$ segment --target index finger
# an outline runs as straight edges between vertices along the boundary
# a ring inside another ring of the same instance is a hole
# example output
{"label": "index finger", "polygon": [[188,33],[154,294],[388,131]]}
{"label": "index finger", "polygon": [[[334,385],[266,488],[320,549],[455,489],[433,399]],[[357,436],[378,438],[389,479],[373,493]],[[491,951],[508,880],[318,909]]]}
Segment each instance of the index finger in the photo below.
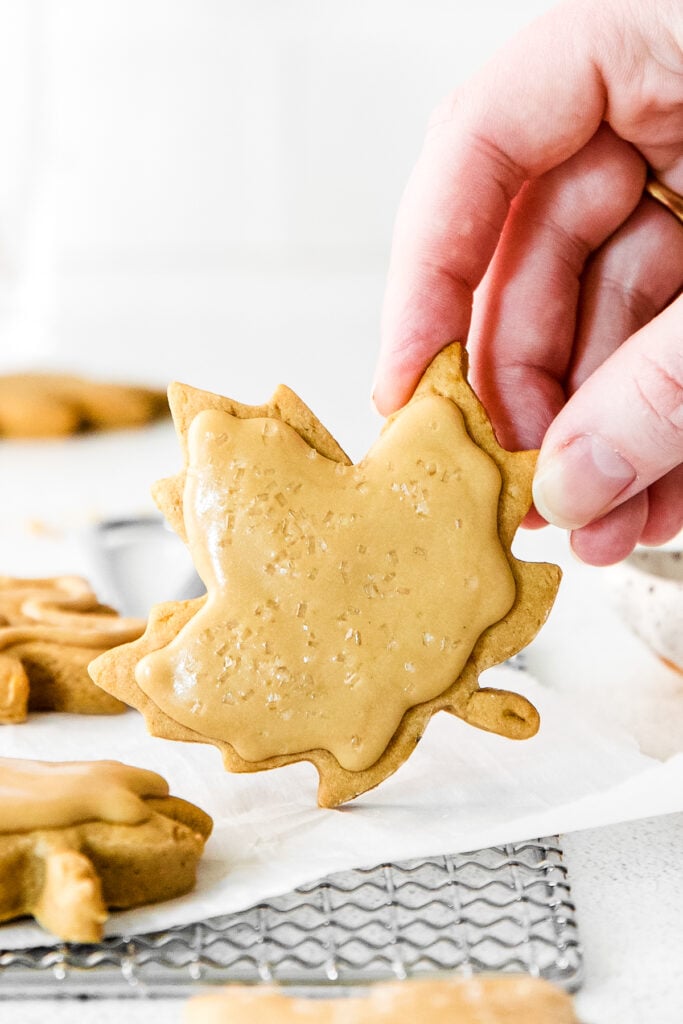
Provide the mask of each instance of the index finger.
{"label": "index finger", "polygon": [[605,14],[598,5],[581,2],[564,4],[536,21],[506,46],[467,86],[444,102],[433,115],[422,152],[409,181],[397,216],[383,316],[382,343],[373,397],[380,412],[387,414],[407,401],[424,367],[445,344],[467,337],[473,293],[491,260],[511,203],[524,182],[556,166],[583,147],[597,129],[605,112],[606,92],[595,54],[596,21]]}

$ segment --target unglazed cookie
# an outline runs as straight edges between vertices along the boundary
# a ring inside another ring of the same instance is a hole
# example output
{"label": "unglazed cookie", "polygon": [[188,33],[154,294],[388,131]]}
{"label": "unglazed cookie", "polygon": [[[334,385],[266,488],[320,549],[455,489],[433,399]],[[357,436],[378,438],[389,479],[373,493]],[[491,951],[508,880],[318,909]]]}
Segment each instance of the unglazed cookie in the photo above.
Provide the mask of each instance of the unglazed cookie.
{"label": "unglazed cookie", "polygon": [[374,985],[367,996],[329,999],[298,998],[259,988],[234,986],[193,999],[185,1007],[184,1024],[577,1024],[570,997],[546,981],[523,975],[501,975],[466,979],[400,981]]}
{"label": "unglazed cookie", "polygon": [[126,706],[94,685],[87,672],[87,665],[97,654],[140,636],[145,628],[145,620],[122,617],[108,607],[101,605],[85,580],[72,576],[41,579],[28,579],[0,576],[0,724],[15,724],[26,720],[28,711],[54,710],[77,713],[110,714],[124,711]]}
{"label": "unglazed cookie", "polygon": [[0,436],[16,438],[45,438],[65,436],[87,431],[139,426],[169,414],[167,400],[163,392],[142,387],[99,382],[68,375],[43,373],[25,373],[0,376]]}
{"label": "unglazed cookie", "polygon": [[507,453],[498,446],[486,414],[465,380],[464,350],[454,344],[435,358],[406,407],[388,420],[378,440],[360,464],[354,466],[307,407],[290,390],[280,387],[266,406],[252,407],[176,384],[168,391],[186,466],[178,476],[157,484],[155,497],[172,526],[187,542],[208,596],[154,607],[144,637],[96,659],[89,671],[104,690],[140,709],[154,735],[216,744],[229,771],[257,771],[309,759],[320,773],[319,804],[333,807],[379,784],[410,755],[433,713],[444,709],[474,725],[513,738],[527,738],[538,730],[538,713],[521,695],[478,686],[480,672],[512,655],[529,642],[547,616],[560,579],[557,566],[519,562],[509,551],[515,531],[531,503],[530,488],[536,452]]}
{"label": "unglazed cookie", "polygon": [[0,922],[31,914],[42,926],[68,942],[98,942],[109,908],[129,908],[177,897],[191,890],[195,884],[196,866],[212,827],[210,817],[190,803],[168,795],[166,780],[152,772],[111,761],[56,763],[0,758]]}

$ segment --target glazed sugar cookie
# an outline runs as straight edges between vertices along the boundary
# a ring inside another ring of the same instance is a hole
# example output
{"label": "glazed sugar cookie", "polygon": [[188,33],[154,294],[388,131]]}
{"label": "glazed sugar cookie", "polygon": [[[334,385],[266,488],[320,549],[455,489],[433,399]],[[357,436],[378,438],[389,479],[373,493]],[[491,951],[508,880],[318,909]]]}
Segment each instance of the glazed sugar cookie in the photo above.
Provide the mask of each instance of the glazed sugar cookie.
{"label": "glazed sugar cookie", "polygon": [[319,804],[333,807],[379,784],[410,755],[433,713],[444,709],[474,725],[513,738],[529,738],[538,728],[538,712],[520,695],[478,686],[478,674],[526,646],[547,616],[559,582],[558,567],[520,562],[509,552],[514,533],[530,504],[530,487],[536,452],[507,453],[497,445],[490,423],[465,379],[463,349],[453,344],[433,360],[407,407],[391,417],[366,457],[354,466],[303,403],[289,389],[279,388],[268,405],[253,408],[181,385],[172,385],[169,396],[186,466],[179,476],[157,484],[155,497],[174,529],[188,542],[197,570],[207,586],[206,598],[157,606],[142,639],[100,657],[89,667],[94,680],[106,691],[141,710],[153,735],[216,744],[231,771],[257,771],[308,759],[319,770]]}
{"label": "glazed sugar cookie", "polygon": [[468,979],[438,980],[416,980],[376,984],[365,997],[322,999],[298,998],[255,987],[233,987],[193,999],[185,1007],[184,1024],[324,1024],[461,1024],[577,1024],[570,997],[546,981],[522,975],[501,975]]}
{"label": "glazed sugar cookie", "polygon": [[25,373],[0,377],[0,436],[16,438],[46,438],[64,436],[89,431],[139,426],[169,414],[167,400],[163,392],[142,387],[99,382],[61,374]]}
{"label": "glazed sugar cookie", "polygon": [[125,710],[125,705],[93,685],[87,671],[88,663],[99,653],[140,636],[145,628],[144,620],[119,617],[111,608],[101,605],[85,580],[68,576],[44,579],[28,579],[0,576],[0,724],[15,724],[26,720],[28,711],[56,710],[76,713],[111,714]]}
{"label": "glazed sugar cookie", "polygon": [[30,914],[45,928],[68,942],[98,942],[109,908],[129,908],[173,898],[193,889],[197,863],[213,826],[210,817],[194,805],[169,795],[165,780],[152,772],[111,761],[56,763],[0,758],[0,922]]}

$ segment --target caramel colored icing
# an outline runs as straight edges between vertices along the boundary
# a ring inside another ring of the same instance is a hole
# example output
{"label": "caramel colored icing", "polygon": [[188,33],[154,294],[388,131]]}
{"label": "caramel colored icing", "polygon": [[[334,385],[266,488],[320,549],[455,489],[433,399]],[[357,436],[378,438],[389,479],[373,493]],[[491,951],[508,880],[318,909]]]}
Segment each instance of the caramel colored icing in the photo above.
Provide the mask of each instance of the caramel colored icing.
{"label": "caramel colored icing", "polygon": [[0,757],[0,833],[8,833],[69,827],[86,821],[95,820],[123,824],[136,824],[148,819],[151,815],[142,798],[168,796],[168,786],[162,777],[153,772],[112,761],[78,762],[46,762]]}
{"label": "caramel colored icing", "polygon": [[412,403],[389,423],[365,459],[351,467],[327,459],[308,446],[290,425],[275,419],[238,419],[221,410],[205,410],[193,419],[189,433],[189,461],[184,496],[185,527],[197,569],[207,587],[207,602],[168,646],[143,658],[135,669],[138,686],[170,717],[206,736],[229,741],[243,759],[254,761],[321,748],[331,751],[344,768],[359,772],[379,759],[407,710],[442,693],[459,676],[481,633],[507,614],[515,599],[515,583],[498,535],[497,509],[502,477],[492,459],[469,439],[460,410],[447,399],[431,395]]}
{"label": "caramel colored icing", "polygon": [[73,575],[44,579],[24,579],[0,576],[0,651],[18,644],[33,642],[45,642],[96,649],[107,648],[136,639],[144,630],[144,622],[138,619],[124,618],[101,606],[86,581]]}

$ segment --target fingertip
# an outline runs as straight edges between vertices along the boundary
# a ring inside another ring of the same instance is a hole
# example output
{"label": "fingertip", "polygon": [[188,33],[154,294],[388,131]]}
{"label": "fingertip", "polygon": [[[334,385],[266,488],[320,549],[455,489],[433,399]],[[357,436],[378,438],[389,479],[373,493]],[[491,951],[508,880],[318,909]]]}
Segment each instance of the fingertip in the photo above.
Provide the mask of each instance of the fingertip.
{"label": "fingertip", "polygon": [[371,399],[373,405],[378,413],[383,417],[387,417],[405,404],[405,399],[402,400],[400,392],[382,377],[376,377],[372,388]]}
{"label": "fingertip", "polygon": [[668,542],[676,536],[683,526],[683,465],[680,465],[665,476],[651,484],[648,490],[649,501],[647,522],[640,537],[640,543],[647,546],[657,546]]}
{"label": "fingertip", "polygon": [[536,530],[544,528],[548,525],[547,521],[541,516],[534,506],[532,506],[527,513],[521,524],[523,528],[531,530]]}
{"label": "fingertip", "polygon": [[373,405],[380,416],[386,418],[396,412],[404,406],[411,396],[413,389],[401,389],[391,386],[386,386],[382,385],[374,388],[371,397]]}
{"label": "fingertip", "polygon": [[433,359],[449,342],[450,338],[444,341],[436,340],[438,335],[436,330],[431,334],[411,335],[410,340],[400,343],[385,341],[380,350],[372,391],[372,400],[378,412],[385,417],[402,408],[411,397],[420,379]]}
{"label": "fingertip", "polygon": [[393,342],[387,341],[385,336],[381,346],[376,366],[371,395],[371,401],[380,415],[387,417],[402,407],[409,398],[419,377],[419,372],[411,371],[404,358],[400,358],[400,354]]}
{"label": "fingertip", "polygon": [[631,544],[624,541],[613,544],[601,536],[596,536],[590,525],[577,530],[569,531],[569,543],[572,554],[582,563],[595,567],[606,567],[618,563],[628,556],[634,549],[635,543]]}
{"label": "fingertip", "polygon": [[542,445],[532,486],[534,502],[541,515],[548,521],[561,528],[575,531],[600,519],[637,478],[637,472],[628,460],[616,450],[610,441],[595,433],[585,433],[574,437],[563,445],[546,452],[547,438]]}
{"label": "fingertip", "polygon": [[630,555],[638,542],[647,521],[648,513],[648,502],[647,493],[642,491],[598,520],[570,533],[570,547],[575,556],[584,563],[598,567],[605,567],[621,561]]}

